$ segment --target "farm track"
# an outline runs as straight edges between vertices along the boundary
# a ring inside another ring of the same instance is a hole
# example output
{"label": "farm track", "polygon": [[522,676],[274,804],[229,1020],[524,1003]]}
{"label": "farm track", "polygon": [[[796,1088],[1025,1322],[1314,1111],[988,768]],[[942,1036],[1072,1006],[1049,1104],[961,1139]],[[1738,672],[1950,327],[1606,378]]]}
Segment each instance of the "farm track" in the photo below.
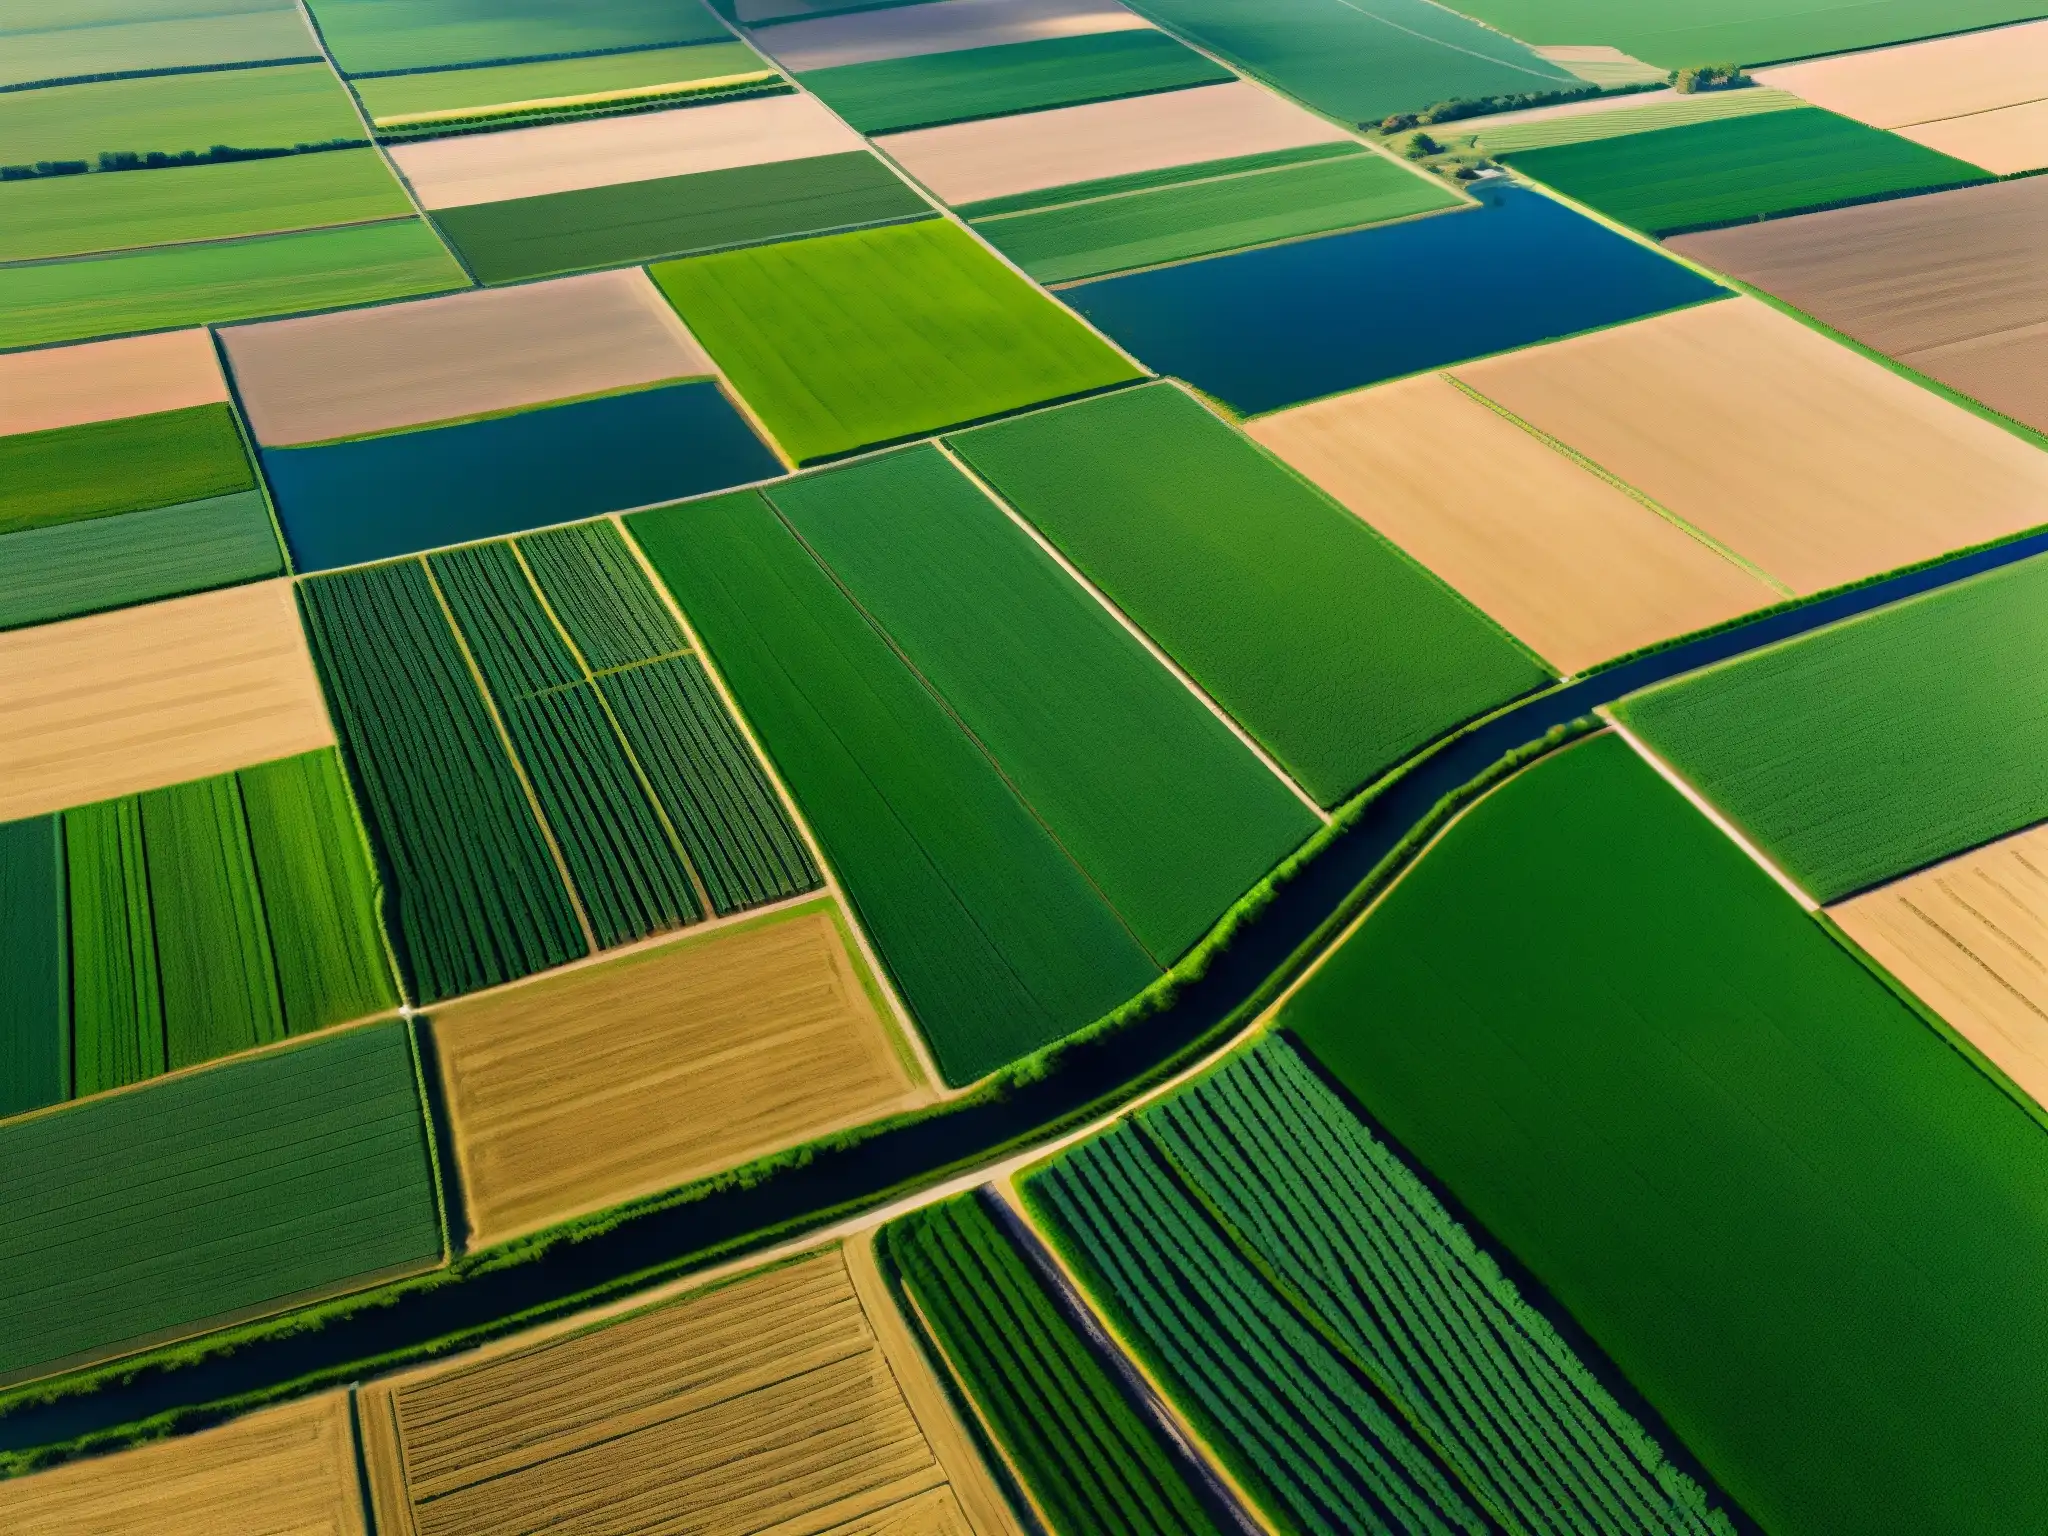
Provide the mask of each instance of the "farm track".
{"label": "farm track", "polygon": [[1022,1149],[1085,1133],[1128,1106],[1130,1099],[1228,1042],[1216,1036],[1313,942],[1332,942],[1343,925],[1322,933],[1356,887],[1438,804],[1513,749],[1636,689],[2048,550],[2048,532],[1968,553],[1616,665],[1524,699],[1408,762],[1323,855],[1285,885],[1207,970],[1160,1013],[1074,1049],[1046,1076],[994,1102],[969,1101],[952,1112],[883,1132],[853,1149],[824,1149],[804,1168],[636,1217],[580,1241],[558,1243],[522,1259],[479,1265],[301,1333],[256,1339],[231,1352],[183,1366],[146,1367],[84,1395],[23,1402],[0,1414],[0,1454],[59,1445],[159,1415],[190,1411],[180,1428],[195,1428],[250,1405],[260,1394],[330,1385],[426,1356],[458,1334],[464,1347],[629,1296],[857,1218],[864,1227],[978,1182]]}

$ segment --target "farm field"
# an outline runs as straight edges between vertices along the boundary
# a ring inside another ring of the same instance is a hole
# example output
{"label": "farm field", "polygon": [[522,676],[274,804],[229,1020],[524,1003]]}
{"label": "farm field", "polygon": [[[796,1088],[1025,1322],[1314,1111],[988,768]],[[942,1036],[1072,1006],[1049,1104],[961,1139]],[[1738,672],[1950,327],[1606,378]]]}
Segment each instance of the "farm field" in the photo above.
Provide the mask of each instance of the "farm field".
{"label": "farm field", "polygon": [[222,330],[220,339],[234,373],[240,402],[256,440],[272,447],[312,443],[479,417],[531,406],[714,373],[713,365],[642,272],[629,270]]}
{"label": "farm field", "polygon": [[1798,594],[1809,594],[2032,528],[2042,522],[2048,458],[2035,448],[1752,299],[1739,298],[1452,369],[1452,378],[1578,452]]}
{"label": "farm field", "polygon": [[1437,375],[1425,375],[1259,418],[1248,426],[1249,435],[1329,493],[1566,675],[1783,600],[1783,593]]}
{"label": "farm field", "polygon": [[1618,737],[1575,745],[1514,779],[1463,817],[1282,1010],[1277,1021],[1572,1314],[1728,1494],[1765,1529],[1788,1534],[1909,1528],[1956,1532],[2029,1526],[2048,1498],[2024,1447],[2041,1408],[2040,1337],[2024,1323],[2041,1305],[2048,1220],[2037,1194],[2048,1152],[2040,1127],[1856,961]]}
{"label": "farm field", "polygon": [[756,39],[786,70],[807,71],[875,61],[1061,38],[1149,28],[1149,23],[1114,0],[952,0],[929,0],[923,3],[853,11],[849,14],[788,22],[761,33]]}
{"label": "farm field", "polygon": [[143,70],[185,70],[259,62],[319,63],[320,49],[299,7],[274,0],[231,0],[230,6],[179,0],[124,0],[123,4],[67,16],[70,25],[36,27],[34,10],[19,13],[28,26],[8,25],[9,47],[0,62],[0,86],[47,84]]}
{"label": "farm field", "polygon": [[994,259],[965,231],[940,219],[704,256],[651,268],[654,280],[788,455],[800,464],[1136,379],[1139,374],[1109,347]]}
{"label": "farm field", "polygon": [[1730,274],[2037,430],[2048,431],[2048,374],[2044,374],[2042,327],[2048,320],[2048,281],[2034,257],[2048,228],[2048,183],[2027,179],[1679,238],[1672,247],[1687,257]]}
{"label": "farm field", "polygon": [[0,821],[32,816],[217,774],[335,744],[287,582],[275,580],[0,634]]}
{"label": "farm field", "polygon": [[347,1393],[335,1392],[263,1410],[172,1441],[0,1483],[0,1520],[37,1536],[101,1536],[112,1530],[147,1530],[175,1536],[221,1529],[331,1536],[366,1536],[355,1458],[355,1442]]}
{"label": "farm field", "polygon": [[[396,1021],[346,1032],[0,1126],[9,1178],[0,1192],[5,1323],[0,1325],[0,1381],[27,1379],[199,1331],[238,1316],[257,1316],[440,1263],[443,1241],[425,1117],[406,1025]],[[137,1166],[147,1166],[146,1203],[138,1204]],[[204,1246],[190,1242],[194,1229],[210,1233]]]}
{"label": "farm field", "polygon": [[1162,384],[978,429],[948,440],[952,447],[1248,731],[1321,805],[1334,806],[1411,751],[1471,718],[1543,684],[1550,674],[1507,636],[1336,505],[1287,473],[1179,390]]}
{"label": "farm field", "polygon": [[1371,10],[1339,0],[1279,0],[1250,16],[1227,0],[1139,0],[1133,8],[1325,115],[1355,124],[1376,122],[1392,113],[1419,110],[1449,98],[1474,99],[1577,88],[1582,83],[1565,69],[1540,57],[1519,41],[1424,0],[1378,0]]}
{"label": "farm field", "polygon": [[[1485,191],[1477,206],[1436,216],[1076,285],[1060,293],[1082,316],[1152,367],[1184,379],[1244,415],[1257,414],[1405,374],[1721,297],[1725,290],[1546,198],[1521,187]],[[1408,292],[1418,269],[1449,289],[1481,296],[1477,302],[1456,306],[1415,305]]]}
{"label": "farm field", "polygon": [[1473,143],[1485,153],[1495,155],[1620,137],[1736,117],[1744,117],[1802,108],[1809,105],[1791,91],[1761,87],[1680,95],[1668,92],[1645,96],[1600,98],[1564,109],[1540,109],[1527,114],[1508,113],[1450,124],[1437,136],[1453,143]]}
{"label": "farm field", "polygon": [[672,96],[769,86],[779,79],[766,60],[745,44],[728,38],[685,46],[550,59],[525,63],[359,78],[351,82],[381,137],[425,136],[495,124],[506,127],[531,119],[634,110],[641,104]]}
{"label": "farm field", "polygon": [[[993,202],[1058,187],[1078,188],[1084,184],[1275,151],[1352,143],[1341,130],[1249,83],[1239,81],[879,137],[878,146],[943,199],[971,215],[1005,211]],[[1035,199],[1016,206],[1040,206]]]}
{"label": "farm field", "polygon": [[1048,284],[1456,208],[1459,200],[1448,189],[1367,152],[1175,184],[976,220],[974,229],[1034,278]]}
{"label": "farm field", "polygon": [[680,604],[806,818],[951,1086],[967,1083],[1090,1022],[1147,984],[1158,970],[1111,907],[998,770],[819,565],[759,493],[747,492],[630,517],[626,526]]}
{"label": "farm field", "polygon": [[0,347],[21,347],[127,332],[256,318],[310,309],[437,293],[468,286],[466,277],[425,221],[415,217],[361,225],[139,251],[11,268],[0,301]]}
{"label": "farm field", "polygon": [[196,329],[35,351],[0,354],[0,435],[10,436],[120,418],[151,415],[226,401],[229,394],[208,332]]}
{"label": "farm field", "polygon": [[1172,1461],[1170,1451],[1047,1294],[1025,1259],[975,1196],[967,1194],[913,1213],[881,1229],[876,1249],[911,1305],[916,1322],[932,1340],[1029,1488],[1030,1496],[1060,1533],[1103,1530],[1218,1536],[1219,1528]]}
{"label": "farm field", "polygon": [[2037,765],[2041,686],[2025,662],[2048,571],[2038,558],[1629,698],[1616,707],[1616,714],[1820,902],[1831,902],[2026,827],[2048,815],[2048,785]]}
{"label": "farm field", "polygon": [[1139,28],[886,59],[798,73],[797,81],[862,133],[881,134],[1231,81],[1233,73],[1162,31]]}
{"label": "farm field", "polygon": [[257,483],[231,408],[222,400],[143,415],[96,419],[0,437],[0,535],[245,491]]}
{"label": "farm field", "polygon": [[228,71],[161,75],[0,93],[0,140],[9,164],[76,159],[96,163],[100,154],[205,152],[220,143],[243,149],[292,149],[299,144],[324,145],[336,141],[367,142],[345,87],[323,63]]}
{"label": "farm field", "polygon": [[[842,920],[830,904],[811,905],[433,1012],[431,1028],[446,1090],[473,1248],[655,1193],[928,1101],[930,1094],[907,1067],[880,1008],[875,983],[849,948]],[[606,1134],[594,1139],[588,1128],[601,1120]]]}
{"label": "farm field", "polygon": [[300,571],[318,571],[674,499],[778,475],[783,467],[713,380],[698,379],[445,425],[301,447],[264,448],[260,456],[295,565]]}
{"label": "farm field", "polygon": [[714,15],[695,0],[596,0],[565,10],[536,7],[481,7],[450,0],[320,0],[311,10],[339,67],[349,75],[388,73],[666,46],[728,37]]}
{"label": "farm field", "polygon": [[1798,109],[1722,119],[1609,139],[1515,152],[1504,157],[1510,167],[1623,224],[1660,236],[1990,180],[1979,167],[1820,109]]}
{"label": "farm field", "polygon": [[378,1529],[390,1536],[460,1536],[573,1517],[596,1533],[658,1528],[746,1531],[892,1530],[895,1519],[916,1536],[1010,1536],[1018,1529],[898,1321],[869,1252],[825,1248],[614,1321],[369,1388],[358,1395]]}

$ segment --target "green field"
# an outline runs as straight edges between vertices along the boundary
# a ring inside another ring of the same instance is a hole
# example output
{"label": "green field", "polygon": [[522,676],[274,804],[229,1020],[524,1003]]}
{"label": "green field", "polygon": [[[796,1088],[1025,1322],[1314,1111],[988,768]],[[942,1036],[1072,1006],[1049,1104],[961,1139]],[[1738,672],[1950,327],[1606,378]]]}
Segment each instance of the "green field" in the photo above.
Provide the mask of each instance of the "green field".
{"label": "green field", "polygon": [[579,958],[588,950],[569,893],[421,561],[411,560],[334,574],[301,583],[298,590],[312,646],[348,766],[385,877],[388,924],[415,1001],[429,1004]]}
{"label": "green field", "polygon": [[271,0],[173,0],[124,0],[94,12],[72,7],[62,14],[63,26],[37,27],[33,23],[56,19],[47,7],[28,3],[6,12],[5,48],[0,50],[0,86],[73,79],[127,72],[264,61],[320,62],[319,47],[297,5]]}
{"label": "green field", "polygon": [[881,222],[931,216],[931,206],[870,152],[853,152],[620,184],[441,210],[434,218],[482,282],[496,283],[708,251]]}
{"label": "green field", "polygon": [[729,40],[682,47],[550,60],[534,63],[365,78],[353,83],[364,106],[381,128],[391,119],[414,115],[486,109],[564,97],[628,91],[666,85],[680,86],[715,78],[774,71],[771,66],[743,42]]}
{"label": "green field", "polygon": [[944,220],[929,221],[710,255],[650,269],[689,326],[793,459],[807,462],[1135,379],[1137,371],[1063,308],[1006,269],[965,230]]}
{"label": "green field", "polygon": [[286,566],[262,492],[251,489],[176,505],[15,532],[0,538],[0,561],[8,576],[0,591],[0,630],[35,624],[281,575]]}
{"label": "green field", "polygon": [[1496,1529],[1369,1377],[1296,1310],[1269,1277],[1239,1253],[1203,1207],[1188,1196],[1154,1148],[1127,1121],[1065,1152],[1026,1180],[1023,1193],[1114,1324],[1275,1529],[1311,1536],[1390,1531],[1481,1536]]}
{"label": "green field", "polygon": [[0,1127],[0,1381],[45,1375],[86,1359],[108,1356],[437,1264],[444,1245],[425,1119],[407,1026],[395,1020]]}
{"label": "green field", "polygon": [[1615,220],[1657,236],[1939,188],[1994,180],[1990,173],[1897,136],[1816,108],[1801,108],[1655,130],[1651,132],[1514,153],[1503,157],[1514,168]]}
{"label": "green field", "polygon": [[413,206],[376,149],[360,149],[144,171],[43,178],[0,186],[0,260],[27,260],[404,218]]}
{"label": "green field", "polygon": [[1489,127],[1486,117],[1432,128],[1433,136],[1452,145],[1473,144],[1484,153],[1496,155],[1611,138],[1717,120],[1804,108],[1803,99],[1786,90],[1758,86],[1682,95],[1662,92],[1638,105]]}
{"label": "green field", "polygon": [[1460,205],[1457,197],[1441,180],[1408,171],[1370,152],[1258,172],[1170,186],[978,221],[975,228],[1036,280],[1053,283],[1164,263],[1270,242],[1362,226]]}
{"label": "green field", "polygon": [[1548,1288],[1744,1510],[1775,1536],[2035,1530],[2048,1523],[2048,1468],[2038,1451],[2048,1392],[2048,1138],[2039,1124],[1806,916],[1772,880],[1611,734],[1538,763],[1461,819],[1282,1010],[1279,1023],[1295,1032],[1375,1120]]}
{"label": "green field", "polygon": [[0,824],[0,1119],[62,1101],[72,1094],[64,855],[60,817],[43,816]]}
{"label": "green field", "polygon": [[1818,900],[1829,902],[2048,818],[2048,688],[2030,663],[2035,638],[2048,645],[2048,562],[2038,558],[1631,697],[1615,712]]}
{"label": "green field", "polygon": [[1234,1243],[1273,1276],[1299,1309],[1349,1353],[1427,1435],[1461,1483],[1509,1530],[1734,1535],[1734,1528],[1625,1410],[1420,1179],[1368,1129],[1283,1039],[1272,1036],[1222,1069],[1142,1113],[1137,1123],[1181,1181],[1214,1211]]}
{"label": "green field", "polygon": [[796,534],[958,719],[1163,969],[1185,952],[1233,901],[1317,829],[1316,817],[1205,706],[934,447],[925,446],[769,487],[764,493]]}
{"label": "green field", "polygon": [[1349,141],[1321,143],[1131,173],[1027,191],[956,205],[955,210],[969,220],[979,221],[1000,215],[1062,206],[1093,199],[1239,174],[1369,153],[1360,144]]}
{"label": "green field", "polygon": [[696,0],[581,0],[574,6],[478,4],[476,0],[319,0],[310,7],[338,66],[349,75],[404,72],[470,64],[499,64],[564,55],[614,52],[730,38],[715,16]]}
{"label": "green field", "polygon": [[1232,80],[1233,74],[1163,32],[1143,29],[1086,34],[852,64],[805,72],[796,78],[862,133],[878,134],[1085,103]]}
{"label": "green field", "polygon": [[231,406],[220,403],[0,437],[0,535],[227,495],[252,489],[256,481]]}
{"label": "green field", "polygon": [[[237,320],[468,288],[468,280],[424,220],[414,217],[375,224],[48,263],[10,269],[0,292],[0,347],[19,347],[96,336]],[[131,173],[136,178],[192,172]],[[20,183],[7,190],[44,184]]]}
{"label": "green field", "polygon": [[1156,1431],[1133,1409],[1120,1387],[1045,1292],[1031,1268],[975,1196],[963,1195],[892,1222],[878,1234],[878,1252],[894,1272],[959,1382],[987,1420],[1058,1536],[1217,1536],[1218,1530],[1177,1470]]}
{"label": "green field", "polygon": [[1130,997],[1158,975],[1140,946],[1014,791],[755,492],[741,492],[629,517],[626,523],[688,616],[801,809],[929,1042],[946,1081],[963,1084],[1089,1023]]}
{"label": "green field", "polygon": [[1366,527],[1170,385],[1160,385],[984,428],[951,440],[961,455],[1139,625],[1320,802],[1331,807],[1419,747],[1469,719],[1549,681],[1550,674],[1489,621]]}
{"label": "green field", "polygon": [[0,93],[0,161],[13,164],[68,160],[96,162],[100,153],[205,151],[220,143],[243,149],[283,148],[342,139],[366,142],[363,126],[343,84],[324,63],[114,80],[54,88]]}
{"label": "green field", "polygon": [[592,673],[609,671],[681,653],[691,648],[682,629],[651,587],[614,523],[603,519],[519,537],[513,542],[583,667]]}
{"label": "green field", "polygon": [[1664,0],[1651,6],[1640,0],[1457,0],[1456,9],[1536,45],[1604,43],[1666,68],[1731,61],[1756,64],[1865,48],[2039,17],[2042,8],[2028,0],[1866,0],[1846,6],[1835,0]]}
{"label": "green field", "polygon": [[1375,0],[1368,6],[1349,0],[1271,0],[1249,7],[1236,0],[1136,0],[1132,8],[1330,117],[1358,124],[1375,123],[1392,113],[1416,111],[1445,100],[1574,90],[1584,82],[1515,41],[1426,0]]}

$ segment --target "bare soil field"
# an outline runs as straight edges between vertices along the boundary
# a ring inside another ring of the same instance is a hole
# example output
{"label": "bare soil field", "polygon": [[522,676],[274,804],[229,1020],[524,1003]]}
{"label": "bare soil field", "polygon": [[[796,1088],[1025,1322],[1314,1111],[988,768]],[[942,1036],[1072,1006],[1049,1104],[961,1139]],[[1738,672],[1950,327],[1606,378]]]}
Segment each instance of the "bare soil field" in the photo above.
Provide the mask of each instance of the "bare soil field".
{"label": "bare soil field", "polygon": [[2048,521],[2048,454],[1754,299],[1713,303],[1455,368],[1453,375],[1568,446],[1803,595],[2023,531]]}
{"label": "bare soil field", "polygon": [[[898,1359],[865,1308],[873,1261],[833,1247],[606,1325],[363,1389],[359,1397],[368,1466],[381,1536],[446,1536],[564,1528],[589,1536],[654,1530],[799,1536],[851,1528],[899,1536],[954,1529],[980,1536],[1007,1536],[1016,1529],[980,1462],[955,1463],[948,1450],[968,1443],[919,1358]],[[943,1416],[935,1445],[923,1416],[935,1407]],[[868,1271],[857,1288],[854,1263]]]}
{"label": "bare soil field", "polygon": [[937,0],[933,3],[895,6],[783,24],[749,35],[752,42],[792,73],[864,62],[1149,27],[1150,23],[1114,0]]}
{"label": "bare soil field", "polygon": [[1886,353],[2025,424],[2048,432],[2048,243],[2048,177],[2024,179],[1680,237],[1669,243],[1686,256],[1764,290],[1880,352]]}
{"label": "bare soil field", "polygon": [[1976,165],[2000,175],[2012,175],[2048,167],[2048,101],[2037,101],[1982,113],[1902,128],[1894,131],[1925,146]]}
{"label": "bare soil field", "polygon": [[1345,140],[1343,131],[1254,84],[1237,82],[920,130],[877,138],[876,143],[947,202],[960,204],[1078,182],[1199,163],[1210,160]]}
{"label": "bare soil field", "polygon": [[1754,72],[1760,82],[1794,92],[1813,104],[1881,128],[1898,128],[1961,117],[2048,98],[2048,20],[1806,61]]}
{"label": "bare soil field", "polygon": [[1248,422],[1249,433],[1448,583],[1566,675],[1665,639],[1707,627],[1780,600],[1776,591],[1637,501],[1435,375],[1428,375],[1315,403]]}
{"label": "bare soil field", "polygon": [[750,1159],[931,1100],[898,1056],[828,903],[434,1010],[432,1020],[475,1245],[483,1245],[733,1167]]}
{"label": "bare soil field", "polygon": [[0,822],[204,777],[334,744],[335,738],[296,611],[290,581],[275,580],[0,634]]}
{"label": "bare soil field", "polygon": [[348,1395],[336,1392],[256,1412],[216,1428],[0,1483],[0,1528],[24,1536],[362,1536],[365,1530]]}
{"label": "bare soil field", "polygon": [[716,368],[641,269],[626,269],[222,330],[221,334],[257,440],[268,445],[301,444],[457,419],[660,381],[715,374]]}
{"label": "bare soil field", "polygon": [[227,400],[228,394],[209,333],[202,328],[0,355],[0,436],[174,410]]}
{"label": "bare soil field", "polygon": [[860,150],[864,140],[812,96],[790,95],[444,139],[394,147],[390,153],[426,207],[435,210]]}
{"label": "bare soil field", "polygon": [[2048,1106],[2048,828],[2038,825],[1827,909],[1846,932],[2038,1102]]}

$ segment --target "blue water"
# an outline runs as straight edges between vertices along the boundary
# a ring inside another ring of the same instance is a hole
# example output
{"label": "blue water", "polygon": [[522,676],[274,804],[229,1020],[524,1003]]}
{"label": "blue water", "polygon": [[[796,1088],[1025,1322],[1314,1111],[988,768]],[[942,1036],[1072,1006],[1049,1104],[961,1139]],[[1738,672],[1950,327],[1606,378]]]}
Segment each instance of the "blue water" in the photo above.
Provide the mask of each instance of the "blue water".
{"label": "blue water", "polygon": [[1337,392],[1726,295],[1728,290],[1540,194],[1506,185],[1483,193],[1477,208],[1078,285],[1058,295],[1144,363],[1179,377],[1246,414],[1268,411]]}
{"label": "blue water", "polygon": [[323,446],[265,449],[261,454],[296,570],[319,571],[578,519],[605,512],[670,500],[778,475],[782,466],[712,381],[693,381],[482,421]]}

